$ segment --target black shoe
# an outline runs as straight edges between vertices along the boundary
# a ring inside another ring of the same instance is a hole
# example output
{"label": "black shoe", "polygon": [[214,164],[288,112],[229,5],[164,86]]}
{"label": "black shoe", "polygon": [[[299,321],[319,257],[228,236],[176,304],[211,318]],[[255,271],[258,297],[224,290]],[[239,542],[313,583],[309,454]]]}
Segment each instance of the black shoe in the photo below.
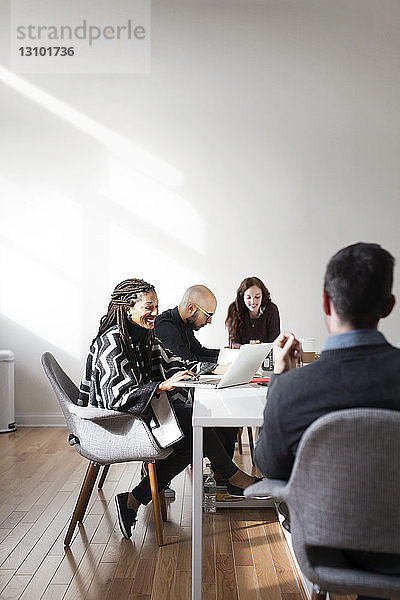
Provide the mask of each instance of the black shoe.
{"label": "black shoe", "polygon": [[281,524],[284,529],[291,533],[290,526],[290,521],[288,519],[284,519]]}
{"label": "black shoe", "polygon": [[[232,484],[228,482],[227,487],[227,493],[232,496],[241,497],[245,496],[244,495],[244,488],[239,487]],[[262,480],[262,478],[255,477],[254,479],[255,479],[254,483],[258,482]]]}
{"label": "black shoe", "polygon": [[134,510],[127,508],[128,492],[121,493],[116,495],[115,499],[120,529],[123,536],[127,539],[131,538],[132,533],[132,529],[134,529],[136,524],[136,514],[137,514]]}
{"label": "black shoe", "polygon": [[278,510],[280,514],[284,517],[284,519],[281,523],[282,527],[285,528],[290,534],[290,520],[289,509],[286,503],[287,502],[281,501],[278,505]]}

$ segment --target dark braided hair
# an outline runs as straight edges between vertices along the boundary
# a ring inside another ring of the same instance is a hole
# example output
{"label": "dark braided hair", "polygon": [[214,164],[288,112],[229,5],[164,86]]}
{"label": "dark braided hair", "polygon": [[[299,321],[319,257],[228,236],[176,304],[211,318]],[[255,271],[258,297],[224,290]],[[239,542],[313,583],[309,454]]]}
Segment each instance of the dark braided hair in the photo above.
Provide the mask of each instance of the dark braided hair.
{"label": "dark braided hair", "polygon": [[257,286],[262,291],[262,300],[260,308],[261,310],[265,310],[266,305],[271,302],[270,293],[263,282],[258,277],[252,276],[244,279],[237,290],[235,301],[229,305],[225,325],[230,327],[230,339],[240,342],[244,337],[245,325],[245,321],[248,316],[248,310],[244,301],[244,295],[247,289],[253,286]]}
{"label": "dark braided hair", "polygon": [[[140,298],[143,293],[155,292],[154,286],[141,279],[132,278],[123,281],[117,285],[112,293],[110,302],[108,306],[107,314],[101,318],[98,332],[96,337],[101,335],[112,326],[117,325],[119,330],[123,347],[136,375],[139,376],[139,359],[135,347],[132,343],[128,328],[129,317],[125,308],[129,306],[133,307]],[[151,365],[151,350],[154,338],[154,331],[150,330],[146,339],[144,356],[146,369],[150,373]]]}

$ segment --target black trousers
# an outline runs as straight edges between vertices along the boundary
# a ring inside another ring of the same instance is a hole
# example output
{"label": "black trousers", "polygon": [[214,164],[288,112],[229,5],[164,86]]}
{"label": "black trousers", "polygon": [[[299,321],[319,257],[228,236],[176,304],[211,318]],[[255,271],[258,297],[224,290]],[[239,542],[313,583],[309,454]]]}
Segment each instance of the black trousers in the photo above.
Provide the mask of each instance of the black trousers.
{"label": "black trousers", "polygon": [[[162,460],[156,461],[156,468],[159,491],[163,490],[169,482],[187,466],[192,462],[192,405],[176,402],[174,406],[175,413],[182,430],[185,435],[180,441],[173,445],[174,452],[166,458]],[[226,439],[221,432],[222,428],[217,430],[213,428],[203,428],[203,443],[204,453],[210,460],[214,470],[218,472],[225,479],[229,479],[239,468],[233,463],[232,458],[225,449],[224,442],[229,441],[232,443],[233,432],[228,433]],[[147,475],[131,492],[139,502],[145,505],[151,501],[151,494],[149,478]]]}
{"label": "black trousers", "polygon": [[[235,445],[237,438],[238,428],[236,427],[232,428],[225,427],[221,428],[214,428],[214,430],[220,439],[229,457],[232,459],[234,454]],[[218,471],[217,469],[213,469],[214,471]]]}

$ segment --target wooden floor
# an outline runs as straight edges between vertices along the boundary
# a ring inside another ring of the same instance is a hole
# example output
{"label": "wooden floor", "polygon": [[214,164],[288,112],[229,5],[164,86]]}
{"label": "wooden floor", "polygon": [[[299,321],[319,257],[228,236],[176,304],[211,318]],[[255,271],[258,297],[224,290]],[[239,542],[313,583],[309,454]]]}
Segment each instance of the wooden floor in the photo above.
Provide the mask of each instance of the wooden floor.
{"label": "wooden floor", "polygon": [[[114,494],[131,489],[139,479],[140,463],[128,463],[112,466],[102,491],[95,489],[83,525],[77,530],[69,549],[64,549],[63,540],[87,464],[67,442],[66,428],[22,428],[13,433],[0,435],[0,599],[49,600],[117,599],[122,600],[191,600],[191,482],[189,469],[179,475],[173,482],[177,500],[168,504],[169,522],[164,524],[165,546],[159,550],[155,540],[151,505],[139,511],[139,519],[131,541],[122,538],[116,522]],[[273,509],[219,509],[216,515],[204,515],[203,548],[203,600],[304,600],[304,596]],[[244,447],[245,456],[237,458],[250,471],[249,450]]]}

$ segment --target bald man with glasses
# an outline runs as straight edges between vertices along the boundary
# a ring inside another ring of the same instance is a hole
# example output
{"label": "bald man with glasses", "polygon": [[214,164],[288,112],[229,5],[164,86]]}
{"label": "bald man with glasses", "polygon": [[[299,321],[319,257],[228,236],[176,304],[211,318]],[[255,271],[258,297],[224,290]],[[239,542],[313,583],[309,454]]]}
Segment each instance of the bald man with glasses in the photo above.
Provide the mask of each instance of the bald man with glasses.
{"label": "bald man with glasses", "polygon": [[202,346],[193,333],[212,321],[217,305],[217,301],[213,293],[204,285],[195,285],[187,289],[179,305],[175,308],[166,310],[157,317],[155,323],[155,336],[160,339],[164,346],[168,348],[176,355],[188,360],[210,363],[210,371],[218,362],[219,349],[210,349]]}
{"label": "bald man with glasses", "polygon": [[[196,285],[188,288],[184,294],[180,304],[175,308],[166,310],[157,317],[155,323],[155,336],[176,355],[186,359],[206,363],[204,372],[210,372],[217,367],[219,349],[210,349],[202,346],[193,333],[211,322],[215,312],[217,304],[216,296],[204,285]],[[214,428],[220,438],[230,458],[233,457],[238,428]],[[215,473],[218,486],[227,483],[220,478],[218,473]]]}

